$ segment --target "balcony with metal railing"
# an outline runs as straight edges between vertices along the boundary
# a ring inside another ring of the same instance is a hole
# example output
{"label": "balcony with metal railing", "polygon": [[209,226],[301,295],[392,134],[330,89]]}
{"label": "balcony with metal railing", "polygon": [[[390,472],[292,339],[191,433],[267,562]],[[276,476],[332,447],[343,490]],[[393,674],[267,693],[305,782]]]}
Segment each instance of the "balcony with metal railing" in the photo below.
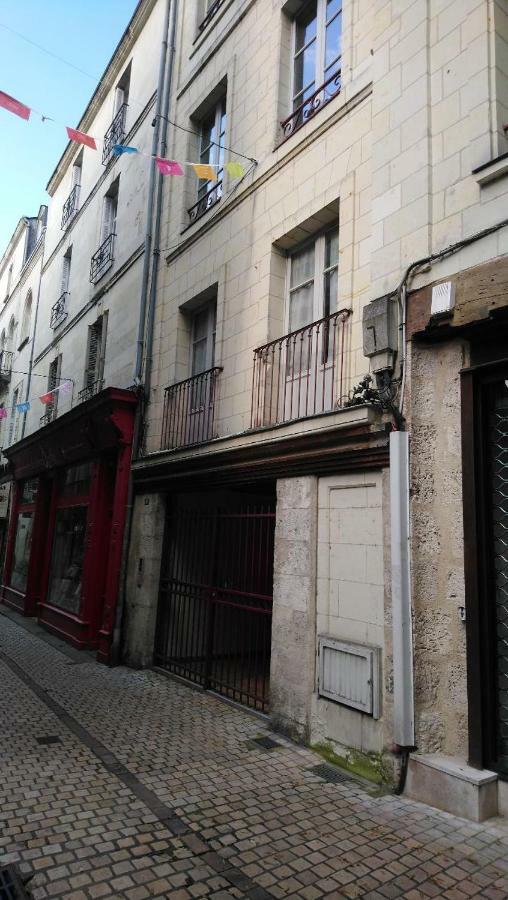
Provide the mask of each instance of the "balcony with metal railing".
{"label": "balcony with metal railing", "polygon": [[218,181],[191,207],[188,210],[189,219],[191,225],[202,216],[213,206],[220,201],[223,191],[223,185],[222,181]]}
{"label": "balcony with metal railing", "polygon": [[285,119],[280,123],[283,133],[283,140],[287,139],[296,131],[304,125],[340,93],[341,87],[341,71],[340,69],[329,78],[308,97]]}
{"label": "balcony with metal railing", "polygon": [[332,411],[343,407],[347,398],[346,364],[347,360],[347,325],[351,310],[343,309],[257,348],[254,352],[251,416],[251,427],[256,428],[284,423]]}
{"label": "balcony with metal railing", "polygon": [[68,314],[67,309],[69,292],[64,292],[57,301],[51,308],[50,321],[50,327],[54,330],[60,326],[65,320]]}
{"label": "balcony with metal railing", "polygon": [[104,379],[98,379],[85,386],[78,394],[78,402],[83,402],[89,399],[99,393],[102,389],[104,385]]}
{"label": "balcony with metal railing", "polygon": [[61,230],[64,230],[71,222],[78,210],[79,206],[80,184],[75,184],[63,206],[62,211]]}
{"label": "balcony with metal railing", "polygon": [[172,449],[205,442],[216,437],[215,424],[217,401],[218,377],[223,368],[217,366],[166,388],[164,402],[161,446],[162,450]]}
{"label": "balcony with metal railing", "polygon": [[57,409],[56,405],[48,405],[44,414],[40,418],[40,427],[43,427],[56,419],[57,413]]}
{"label": "balcony with metal railing", "polygon": [[102,164],[106,166],[112,157],[115,144],[122,144],[125,137],[125,126],[128,104],[124,103],[119,109],[104,136],[103,145]]}
{"label": "balcony with metal railing", "polygon": [[1,350],[0,353],[0,384],[7,384],[10,382],[12,369],[13,356],[13,352],[5,350]]}
{"label": "balcony with metal railing", "polygon": [[93,284],[97,283],[107,270],[112,266],[114,259],[114,244],[115,234],[111,233],[102,243],[91,259],[90,276],[90,282]]}

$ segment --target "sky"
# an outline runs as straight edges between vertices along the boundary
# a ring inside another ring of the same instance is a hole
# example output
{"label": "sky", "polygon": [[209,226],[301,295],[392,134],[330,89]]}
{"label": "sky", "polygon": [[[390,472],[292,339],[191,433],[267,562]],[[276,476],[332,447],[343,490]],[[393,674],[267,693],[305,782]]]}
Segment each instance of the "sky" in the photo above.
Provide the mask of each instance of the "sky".
{"label": "sky", "polygon": [[[136,0],[11,0],[3,0],[0,4],[0,89],[25,104],[72,127],[76,125],[137,4]],[[48,202],[46,185],[67,143],[65,128],[49,122],[42,123],[40,117],[33,113],[28,123],[0,107],[0,259],[21,215],[36,216],[41,204]],[[95,77],[91,79],[28,43],[2,26],[12,29]]]}

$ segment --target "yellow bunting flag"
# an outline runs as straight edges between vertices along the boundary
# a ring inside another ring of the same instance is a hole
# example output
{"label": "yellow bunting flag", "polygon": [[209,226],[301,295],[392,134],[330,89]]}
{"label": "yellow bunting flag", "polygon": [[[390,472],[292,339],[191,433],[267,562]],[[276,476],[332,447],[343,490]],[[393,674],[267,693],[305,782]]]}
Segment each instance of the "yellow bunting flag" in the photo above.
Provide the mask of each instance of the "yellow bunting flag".
{"label": "yellow bunting flag", "polygon": [[244,169],[242,165],[238,162],[234,161],[230,161],[225,164],[225,168],[229,175],[233,178],[239,178],[243,177],[244,173]]}
{"label": "yellow bunting flag", "polygon": [[209,165],[203,164],[193,164],[192,167],[194,171],[198,178],[203,179],[209,181],[217,181],[217,173],[215,168]]}

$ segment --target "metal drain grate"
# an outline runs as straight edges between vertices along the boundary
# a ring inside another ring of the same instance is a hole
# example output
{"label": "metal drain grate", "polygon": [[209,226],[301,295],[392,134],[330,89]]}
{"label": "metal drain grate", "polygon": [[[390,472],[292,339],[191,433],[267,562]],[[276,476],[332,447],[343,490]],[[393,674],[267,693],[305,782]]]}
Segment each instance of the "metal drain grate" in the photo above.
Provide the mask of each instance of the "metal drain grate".
{"label": "metal drain grate", "polygon": [[268,736],[261,736],[263,737],[254,738],[250,743],[267,750],[271,750],[282,747],[282,745]]}
{"label": "metal drain grate", "polygon": [[26,890],[22,879],[16,867],[12,865],[8,865],[0,869],[0,900],[30,900],[30,895]]}
{"label": "metal drain grate", "polygon": [[350,776],[327,764],[319,764],[307,770],[317,776],[330,783],[344,783],[352,780]]}
{"label": "metal drain grate", "polygon": [[43,736],[36,737],[37,743],[41,745],[49,745],[59,743],[61,743],[61,737],[54,735],[47,735]]}

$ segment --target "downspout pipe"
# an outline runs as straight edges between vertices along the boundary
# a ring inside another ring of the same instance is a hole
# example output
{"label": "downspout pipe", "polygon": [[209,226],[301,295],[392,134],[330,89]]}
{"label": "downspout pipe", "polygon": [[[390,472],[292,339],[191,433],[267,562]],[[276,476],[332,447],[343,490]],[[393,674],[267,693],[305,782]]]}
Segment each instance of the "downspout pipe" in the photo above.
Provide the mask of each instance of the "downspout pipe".
{"label": "downspout pipe", "polygon": [[[29,400],[32,378],[33,362],[35,351],[35,343],[41,292],[41,285],[43,272],[45,248],[45,234],[44,232],[43,240],[40,264],[40,276],[38,282],[38,286],[35,307],[30,356],[27,379],[27,385],[25,397],[25,403]],[[27,413],[24,412],[21,433],[21,441],[25,435],[26,425]]]}
{"label": "downspout pipe", "polygon": [[[177,0],[166,0],[160,56],[152,147],[146,215],[146,227],[140,301],[134,377],[134,384],[138,387],[142,387],[143,355],[151,258],[152,238],[152,230],[154,225],[155,173],[155,161],[154,157],[158,155],[164,87],[166,79],[171,83],[174,55],[172,51],[168,64],[168,54],[169,46],[173,47],[173,42],[169,40],[170,16],[173,10],[173,21],[171,28],[173,36],[175,27],[174,22],[176,18],[174,12]],[[131,468],[129,479],[125,526],[122,549],[121,571],[117,605],[111,645],[110,665],[118,665],[121,657],[121,644],[126,594],[128,558],[132,526],[134,494],[132,472]],[[132,458],[136,457],[138,453],[143,400],[141,396],[135,419],[132,449]],[[155,218],[154,245],[158,247],[160,216],[160,212]]]}

